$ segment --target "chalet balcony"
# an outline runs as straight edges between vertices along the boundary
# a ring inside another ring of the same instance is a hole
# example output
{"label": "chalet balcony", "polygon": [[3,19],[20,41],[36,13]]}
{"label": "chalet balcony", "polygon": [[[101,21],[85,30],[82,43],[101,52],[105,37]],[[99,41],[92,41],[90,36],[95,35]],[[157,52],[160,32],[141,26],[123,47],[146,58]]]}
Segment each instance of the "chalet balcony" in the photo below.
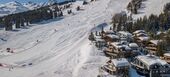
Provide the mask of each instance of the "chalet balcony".
{"label": "chalet balcony", "polygon": [[157,51],[157,48],[155,47],[146,47],[146,49],[153,51]]}

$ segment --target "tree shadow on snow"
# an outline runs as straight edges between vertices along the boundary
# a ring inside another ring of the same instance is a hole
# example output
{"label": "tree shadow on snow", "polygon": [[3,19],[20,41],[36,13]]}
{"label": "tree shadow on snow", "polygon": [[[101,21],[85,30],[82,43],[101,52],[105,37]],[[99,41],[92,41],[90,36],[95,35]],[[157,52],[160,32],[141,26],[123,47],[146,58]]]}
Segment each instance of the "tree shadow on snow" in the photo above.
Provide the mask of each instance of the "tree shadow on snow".
{"label": "tree shadow on snow", "polygon": [[21,31],[17,29],[14,29],[10,31],[15,32]]}
{"label": "tree shadow on snow", "polygon": [[56,21],[62,20],[64,17],[63,15],[62,17],[58,17],[54,19],[45,20],[41,22],[35,24],[41,25],[42,24],[46,24]]}
{"label": "tree shadow on snow", "polygon": [[105,27],[109,24],[106,23],[102,23],[98,25],[94,25],[95,27],[91,29],[91,32],[100,31],[102,30],[102,26],[104,28]]}

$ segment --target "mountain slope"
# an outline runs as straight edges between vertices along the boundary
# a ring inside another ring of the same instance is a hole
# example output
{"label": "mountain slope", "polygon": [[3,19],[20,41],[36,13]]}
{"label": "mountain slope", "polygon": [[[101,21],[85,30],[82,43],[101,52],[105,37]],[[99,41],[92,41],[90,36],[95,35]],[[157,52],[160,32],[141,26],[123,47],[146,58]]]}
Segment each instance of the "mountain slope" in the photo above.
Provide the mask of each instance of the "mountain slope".
{"label": "mountain slope", "polygon": [[[120,12],[125,9],[126,6],[130,0],[98,0],[95,2],[93,2],[88,5],[81,7],[85,10],[84,11],[76,12],[75,15],[70,15],[72,16],[65,15],[63,19],[44,24],[37,24],[36,26],[29,28],[31,29],[22,30],[18,32],[0,33],[1,36],[1,34],[5,34],[7,38],[6,37],[7,42],[4,44],[0,46],[3,50],[7,47],[13,48],[16,53],[11,55],[5,56],[1,58],[0,57],[0,62],[8,64],[16,65],[12,71],[3,71],[9,69],[5,68],[1,68],[0,66],[0,70],[1,76],[6,77],[41,77],[96,77],[98,73],[98,66],[102,66],[100,65],[105,61],[106,57],[102,56],[99,51],[93,51],[93,49],[89,48],[88,33],[89,35],[90,31],[99,25],[103,23],[111,22],[110,21],[111,19],[113,14]],[[34,64],[33,65],[29,66],[30,63]],[[27,65],[23,68],[22,65]],[[76,8],[71,8],[74,9]],[[87,68],[89,69],[84,69]]]}
{"label": "mountain slope", "polygon": [[1,17],[2,15],[6,15],[16,13],[27,11],[30,10],[24,6],[20,3],[16,1],[12,1],[14,2],[10,2],[5,4],[1,4],[0,7],[0,13]]}
{"label": "mountain slope", "polygon": [[30,10],[33,10],[38,8],[42,6],[40,4],[42,3],[38,4],[36,3],[29,1],[31,2],[25,3],[22,5]]}

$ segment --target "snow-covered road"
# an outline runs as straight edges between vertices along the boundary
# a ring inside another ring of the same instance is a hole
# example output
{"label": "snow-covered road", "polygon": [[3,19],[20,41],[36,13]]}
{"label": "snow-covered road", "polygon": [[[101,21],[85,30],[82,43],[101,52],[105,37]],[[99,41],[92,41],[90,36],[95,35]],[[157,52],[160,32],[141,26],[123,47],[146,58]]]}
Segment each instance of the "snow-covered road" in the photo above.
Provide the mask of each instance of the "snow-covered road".
{"label": "snow-covered road", "polygon": [[[75,15],[67,16],[69,15],[65,16],[60,20],[56,21],[55,20],[51,20],[51,22],[46,23],[47,21],[42,24],[42,23],[37,24],[33,24],[36,26],[30,27],[30,29],[22,29],[19,31],[8,32],[0,31],[0,36],[8,41],[0,41],[0,50],[4,52],[4,50],[8,47],[12,48],[13,49],[15,53],[13,54],[8,54],[0,55],[0,63],[4,63],[7,64],[12,65],[15,67],[10,72],[8,68],[4,68],[0,67],[0,77],[96,77],[96,76],[98,72],[98,66],[105,60],[101,60],[105,58],[98,52],[97,51],[93,46],[89,45],[88,36],[89,32],[95,27],[103,23],[109,23],[113,15],[122,11],[126,8],[127,5],[130,0],[98,0],[82,7],[86,10],[78,12],[77,11]],[[27,65],[31,63],[33,64],[28,66]]]}

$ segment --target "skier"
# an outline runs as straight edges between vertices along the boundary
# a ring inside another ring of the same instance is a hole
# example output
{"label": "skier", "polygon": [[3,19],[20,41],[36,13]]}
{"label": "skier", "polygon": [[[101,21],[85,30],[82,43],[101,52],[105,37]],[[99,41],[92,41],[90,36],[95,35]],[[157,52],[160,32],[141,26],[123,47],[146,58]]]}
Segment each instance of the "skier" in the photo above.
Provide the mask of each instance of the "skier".
{"label": "skier", "polygon": [[39,41],[40,40],[35,41],[38,43]]}
{"label": "skier", "polygon": [[10,52],[11,49],[9,48],[5,49],[8,51],[6,52]]}
{"label": "skier", "polygon": [[54,32],[57,32],[56,28],[55,30],[54,28]]}
{"label": "skier", "polygon": [[13,49],[12,51],[11,49],[11,53],[14,53]]}

